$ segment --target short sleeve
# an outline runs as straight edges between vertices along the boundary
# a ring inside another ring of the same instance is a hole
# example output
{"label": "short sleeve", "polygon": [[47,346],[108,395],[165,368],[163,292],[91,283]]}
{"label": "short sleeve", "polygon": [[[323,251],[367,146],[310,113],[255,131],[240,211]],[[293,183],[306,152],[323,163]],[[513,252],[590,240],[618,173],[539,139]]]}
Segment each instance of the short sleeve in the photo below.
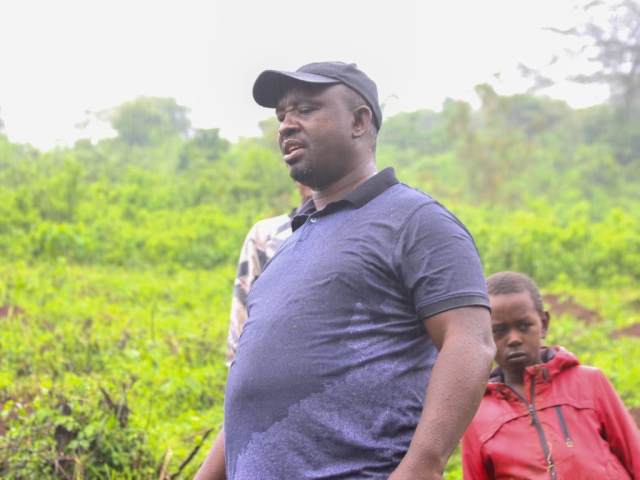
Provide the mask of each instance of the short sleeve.
{"label": "short sleeve", "polygon": [[440,204],[434,201],[417,208],[409,217],[401,230],[394,252],[395,265],[421,319],[455,308],[474,306],[489,308],[489,304],[484,275],[478,252],[472,237],[466,228],[456,217]]}

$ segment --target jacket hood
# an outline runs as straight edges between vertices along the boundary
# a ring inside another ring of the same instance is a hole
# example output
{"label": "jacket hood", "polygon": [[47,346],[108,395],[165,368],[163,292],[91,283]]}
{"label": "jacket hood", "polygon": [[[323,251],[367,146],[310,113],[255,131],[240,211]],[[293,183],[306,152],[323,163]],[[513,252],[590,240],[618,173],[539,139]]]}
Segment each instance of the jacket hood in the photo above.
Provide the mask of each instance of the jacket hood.
{"label": "jacket hood", "polygon": [[[565,370],[579,365],[580,363],[575,355],[564,348],[559,346],[549,347],[542,346],[541,349],[541,355],[543,363],[526,367],[525,372],[525,376],[534,376],[541,374],[545,382],[550,381],[560,373]],[[491,372],[485,395],[499,385],[504,383],[504,375],[500,366],[496,366]]]}

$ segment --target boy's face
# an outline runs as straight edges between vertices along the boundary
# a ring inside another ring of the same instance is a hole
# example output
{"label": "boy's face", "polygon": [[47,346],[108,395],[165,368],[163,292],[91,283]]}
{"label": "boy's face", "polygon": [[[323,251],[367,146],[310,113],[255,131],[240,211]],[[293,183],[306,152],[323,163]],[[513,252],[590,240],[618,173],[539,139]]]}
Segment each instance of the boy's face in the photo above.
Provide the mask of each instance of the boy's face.
{"label": "boy's face", "polygon": [[497,350],[496,357],[496,362],[502,367],[505,372],[523,372],[525,367],[542,363],[540,352],[541,340],[546,337],[549,320],[549,314],[545,311],[542,317],[536,309],[532,298],[528,290],[518,293],[490,296],[492,327],[493,335]]}

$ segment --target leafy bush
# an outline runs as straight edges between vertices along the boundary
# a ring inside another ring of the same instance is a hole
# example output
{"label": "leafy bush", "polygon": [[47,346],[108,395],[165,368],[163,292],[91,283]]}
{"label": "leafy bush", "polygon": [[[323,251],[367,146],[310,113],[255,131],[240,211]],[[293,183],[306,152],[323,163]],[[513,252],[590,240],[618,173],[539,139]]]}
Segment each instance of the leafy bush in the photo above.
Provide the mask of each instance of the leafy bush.
{"label": "leafy bush", "polygon": [[[106,114],[118,119],[119,137],[45,152],[13,143],[0,133],[0,442],[0,474],[10,478],[189,478],[194,475],[222,422],[222,404],[226,374],[223,357],[231,292],[240,245],[251,225],[259,219],[289,211],[299,201],[274,140],[278,126],[274,119],[261,123],[263,138],[242,139],[234,144],[220,138],[218,130],[190,130],[186,109],[170,99],[140,98]],[[400,180],[434,195],[460,218],[473,234],[487,274],[502,270],[517,270],[532,276],[547,292],[569,295],[600,314],[604,320],[587,325],[570,315],[553,319],[550,342],[569,347],[587,364],[603,368],[629,407],[640,406],[640,371],[627,359],[640,357],[638,338],[613,336],[620,329],[639,323],[640,245],[640,159],[630,150],[621,158],[607,105],[577,111],[560,102],[523,95],[502,97],[485,85],[476,88],[483,105],[476,112],[465,102],[447,100],[441,112],[420,111],[387,118],[378,140],[377,167],[395,166]],[[458,452],[447,465],[450,478],[462,477]],[[138,125],[130,115],[143,110],[145,123]]]}

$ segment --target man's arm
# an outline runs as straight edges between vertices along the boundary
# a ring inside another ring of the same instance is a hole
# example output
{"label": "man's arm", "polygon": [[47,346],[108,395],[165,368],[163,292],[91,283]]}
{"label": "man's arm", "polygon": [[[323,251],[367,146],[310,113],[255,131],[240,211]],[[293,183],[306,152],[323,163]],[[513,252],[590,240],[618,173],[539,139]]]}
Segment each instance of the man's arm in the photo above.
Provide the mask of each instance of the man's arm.
{"label": "man's arm", "polygon": [[448,460],[479,407],[495,355],[495,347],[492,336],[489,310],[483,307],[463,307],[440,313],[425,319],[424,324],[435,345],[440,352],[429,381],[423,411],[408,451],[395,472],[391,475],[390,480],[413,479],[441,479]]}
{"label": "man's arm", "polygon": [[224,429],[222,429],[216,439],[203,464],[194,478],[194,480],[226,480],[226,475],[224,433]]}

